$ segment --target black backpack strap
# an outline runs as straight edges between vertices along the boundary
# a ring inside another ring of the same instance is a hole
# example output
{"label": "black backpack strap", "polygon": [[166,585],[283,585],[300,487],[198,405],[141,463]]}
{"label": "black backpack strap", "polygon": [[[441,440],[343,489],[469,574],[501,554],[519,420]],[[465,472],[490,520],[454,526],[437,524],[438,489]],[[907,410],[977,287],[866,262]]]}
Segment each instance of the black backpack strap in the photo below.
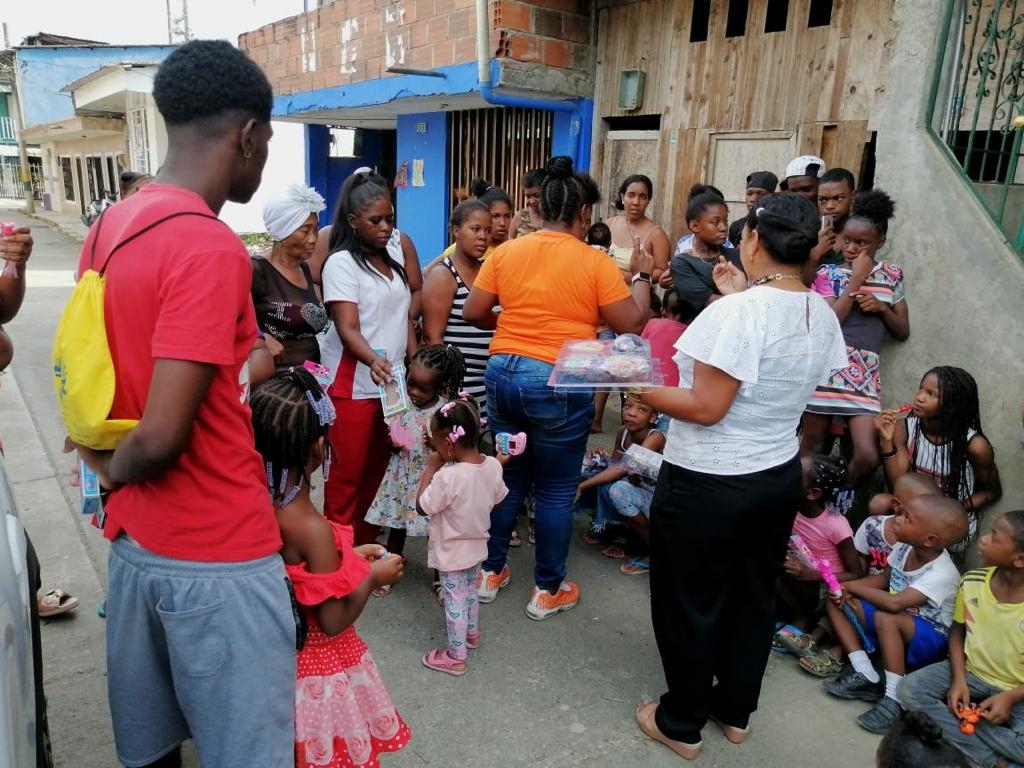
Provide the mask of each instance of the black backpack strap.
{"label": "black backpack strap", "polygon": [[[168,220],[184,216],[197,216],[209,219],[220,220],[216,216],[196,211],[178,211],[162,217],[144,227],[115,245],[108,253],[102,269],[98,270],[100,275],[104,275],[115,252],[124,246]],[[102,213],[96,222],[97,227],[96,234],[93,240],[90,256],[90,268],[94,268],[96,244],[99,236],[99,227],[103,218]]]}

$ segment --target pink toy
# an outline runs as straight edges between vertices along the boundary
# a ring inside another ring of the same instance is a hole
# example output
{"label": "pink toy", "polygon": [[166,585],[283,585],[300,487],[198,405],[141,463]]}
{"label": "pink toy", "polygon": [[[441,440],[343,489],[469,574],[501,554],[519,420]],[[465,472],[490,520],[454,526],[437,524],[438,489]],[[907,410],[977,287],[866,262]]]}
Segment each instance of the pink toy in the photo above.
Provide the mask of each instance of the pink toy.
{"label": "pink toy", "polygon": [[[808,567],[817,570],[820,574],[829,591],[829,595],[836,598],[842,595],[843,590],[826,559],[815,557],[807,545],[797,533],[793,533],[790,538],[791,545],[798,558]],[[860,638],[865,652],[872,654],[875,650],[875,646],[864,630],[852,607],[848,603],[844,603],[842,607],[843,612],[850,621]]]}
{"label": "pink toy", "polygon": [[397,447],[406,450],[410,450],[413,448],[415,439],[412,430],[403,425],[396,422],[390,425],[389,430],[392,443]]}
{"label": "pink toy", "polygon": [[514,434],[502,432],[495,435],[495,446],[497,451],[503,455],[516,456],[521,455],[524,451],[526,446],[527,438],[526,434],[522,432]]}
{"label": "pink toy", "polygon": [[908,403],[903,405],[896,409],[896,413],[897,417],[904,418],[908,417],[912,412],[914,407],[912,403]]}
{"label": "pink toy", "polygon": [[331,372],[328,367],[316,362],[309,360],[303,361],[303,369],[310,373],[317,381],[325,392],[330,385],[332,380],[331,376]]}
{"label": "pink toy", "polygon": [[[2,272],[2,276],[15,278],[19,276],[19,264],[16,262],[5,260]],[[9,237],[14,235],[17,225],[5,222],[0,222],[0,237]]]}

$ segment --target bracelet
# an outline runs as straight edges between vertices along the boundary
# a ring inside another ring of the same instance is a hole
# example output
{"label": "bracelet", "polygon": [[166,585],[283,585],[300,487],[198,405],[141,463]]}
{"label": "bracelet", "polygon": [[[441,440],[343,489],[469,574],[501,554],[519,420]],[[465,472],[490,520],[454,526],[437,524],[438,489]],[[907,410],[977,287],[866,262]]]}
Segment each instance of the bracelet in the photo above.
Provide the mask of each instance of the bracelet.
{"label": "bracelet", "polygon": [[894,446],[890,452],[879,453],[879,458],[883,460],[890,459],[894,457],[898,454],[898,449]]}

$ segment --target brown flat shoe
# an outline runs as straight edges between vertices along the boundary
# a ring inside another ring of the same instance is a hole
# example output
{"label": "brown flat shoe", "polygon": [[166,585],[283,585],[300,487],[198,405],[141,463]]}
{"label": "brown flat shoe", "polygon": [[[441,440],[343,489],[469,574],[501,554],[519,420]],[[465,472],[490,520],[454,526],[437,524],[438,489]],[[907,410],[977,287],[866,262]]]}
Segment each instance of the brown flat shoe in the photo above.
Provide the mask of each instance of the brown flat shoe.
{"label": "brown flat shoe", "polygon": [[734,744],[741,744],[747,740],[751,733],[751,729],[749,725],[745,728],[740,728],[736,726],[729,725],[722,722],[713,716],[709,716],[709,719],[717,725],[721,729],[727,740]]}
{"label": "brown flat shoe", "polygon": [[641,731],[652,740],[660,742],[685,760],[693,760],[697,758],[702,748],[702,741],[692,744],[671,739],[664,735],[656,725],[655,714],[658,706],[656,702],[650,701],[640,702],[635,711],[635,717]]}

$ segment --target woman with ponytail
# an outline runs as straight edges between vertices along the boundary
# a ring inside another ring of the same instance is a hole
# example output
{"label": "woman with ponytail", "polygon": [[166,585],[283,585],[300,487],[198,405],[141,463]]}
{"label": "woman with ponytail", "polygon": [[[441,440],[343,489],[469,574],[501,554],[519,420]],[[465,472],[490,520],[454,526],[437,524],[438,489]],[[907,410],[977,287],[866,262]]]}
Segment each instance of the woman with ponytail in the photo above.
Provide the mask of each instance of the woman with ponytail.
{"label": "woman with ponytail", "polygon": [[482,266],[463,308],[463,319],[482,328],[496,328],[484,377],[490,429],[495,432],[527,433],[526,452],[511,459],[505,468],[506,498],[492,513],[487,560],[483,563],[479,592],[480,602],[491,602],[511,578],[506,558],[517,514],[531,485],[536,491],[536,550],[535,585],[526,613],[537,621],[574,607],[580,594],[577,585],[565,578],[576,490],[594,409],[592,393],[558,391],[546,385],[561,347],[566,340],[593,339],[602,321],[618,333],[640,333],[650,309],[652,258],[638,250],[630,261],[631,285],[625,285],[615,264],[606,255],[582,242],[600,194],[590,176],[576,172],[569,157],[554,157],[547,163],[540,187],[544,228],[528,236],[500,245]]}

